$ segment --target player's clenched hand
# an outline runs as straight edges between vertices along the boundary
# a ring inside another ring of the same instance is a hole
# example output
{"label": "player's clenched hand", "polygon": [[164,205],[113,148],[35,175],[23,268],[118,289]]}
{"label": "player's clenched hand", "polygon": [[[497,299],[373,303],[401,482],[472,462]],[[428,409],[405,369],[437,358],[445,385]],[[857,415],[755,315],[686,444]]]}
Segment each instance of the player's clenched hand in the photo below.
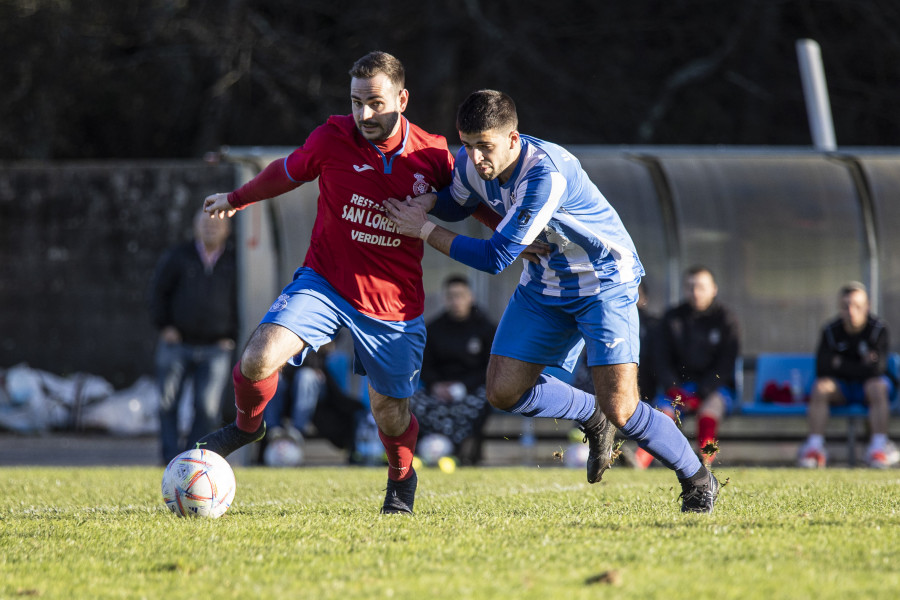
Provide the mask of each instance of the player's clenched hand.
{"label": "player's clenched hand", "polygon": [[420,206],[402,202],[393,198],[387,198],[384,203],[384,208],[388,216],[394,223],[397,227],[400,234],[411,237],[418,237],[426,220],[425,210]]}
{"label": "player's clenched hand", "polygon": [[204,201],[203,210],[210,215],[211,218],[217,218],[222,219],[226,217],[231,217],[238,211],[230,205],[227,199],[228,194],[222,193],[219,193],[208,196]]}
{"label": "player's clenched hand", "polygon": [[549,256],[551,249],[550,245],[536,239],[534,242],[524,249],[520,255],[520,257],[539,266],[541,256]]}

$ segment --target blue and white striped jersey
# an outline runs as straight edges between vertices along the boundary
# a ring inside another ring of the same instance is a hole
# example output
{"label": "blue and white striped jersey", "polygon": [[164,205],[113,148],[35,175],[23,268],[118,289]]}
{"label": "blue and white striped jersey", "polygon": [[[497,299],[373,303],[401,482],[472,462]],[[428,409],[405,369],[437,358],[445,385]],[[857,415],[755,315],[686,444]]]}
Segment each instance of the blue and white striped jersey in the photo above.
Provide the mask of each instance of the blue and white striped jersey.
{"label": "blue and white striped jersey", "polygon": [[457,155],[451,190],[452,198],[462,206],[471,207],[482,201],[503,217],[496,231],[514,242],[527,245],[538,239],[551,245],[552,252],[537,265],[525,260],[520,284],[538,289],[543,295],[564,297],[589,296],[615,284],[631,281],[643,275],[644,271],[632,241],[618,214],[586,174],[579,161],[562,147],[530,136],[521,135],[521,153],[515,170],[508,181],[501,185],[497,179],[485,181],[480,178],[463,148]]}

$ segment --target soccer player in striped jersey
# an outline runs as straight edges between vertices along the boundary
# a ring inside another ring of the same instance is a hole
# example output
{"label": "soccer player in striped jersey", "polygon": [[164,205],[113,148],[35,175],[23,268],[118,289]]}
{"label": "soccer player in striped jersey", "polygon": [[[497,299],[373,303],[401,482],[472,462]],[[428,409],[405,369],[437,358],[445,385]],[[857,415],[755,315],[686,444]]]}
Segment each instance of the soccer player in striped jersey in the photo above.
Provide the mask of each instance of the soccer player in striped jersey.
{"label": "soccer player in striped jersey", "polygon": [[203,206],[212,217],[225,218],[251,203],[281,195],[318,178],[319,194],[316,217],[305,262],[262,319],[233,370],[237,411],[237,421],[198,441],[223,456],[266,435],[263,410],[276,391],[279,369],[288,361],[299,366],[309,349],[315,350],[332,340],[343,327],[350,331],[354,341],[356,373],[368,375],[371,407],[389,461],[387,492],[382,509],[384,513],[412,513],[417,479],[412,463],[419,424],[410,412],[408,399],[417,387],[426,337],[422,275],[423,242],[399,235],[384,211],[383,201],[390,197],[412,197],[450,185],[453,159],[444,137],[425,132],[402,116],[408,101],[403,65],[393,55],[373,51],[357,61],[351,70],[351,115],[333,116],[310,134],[305,144],[283,159],[278,159],[236,191],[210,195]]}
{"label": "soccer player in striped jersey", "polygon": [[[676,473],[682,485],[683,512],[712,512],[719,483],[691,450],[689,443],[671,419],[638,400],[637,367],[639,353],[638,286],[644,271],[631,239],[614,209],[590,180],[577,159],[560,146],[519,133],[515,104],[508,95],[488,89],[471,94],[459,107],[456,124],[463,147],[457,156],[451,187],[407,201],[389,200],[384,205],[402,234],[420,238],[448,256],[477,269],[495,274],[508,266],[535,240],[547,243],[550,249],[537,264],[526,260],[519,283],[498,325],[487,375],[488,399],[495,408],[526,416],[571,419],[581,424],[590,447],[587,465],[588,482],[599,481],[611,461],[614,426]],[[483,240],[458,235],[426,219],[426,212],[448,221],[458,220],[479,206],[490,206],[502,219],[491,239]],[[547,364],[572,370],[584,345],[596,392],[594,397],[542,372]]]}

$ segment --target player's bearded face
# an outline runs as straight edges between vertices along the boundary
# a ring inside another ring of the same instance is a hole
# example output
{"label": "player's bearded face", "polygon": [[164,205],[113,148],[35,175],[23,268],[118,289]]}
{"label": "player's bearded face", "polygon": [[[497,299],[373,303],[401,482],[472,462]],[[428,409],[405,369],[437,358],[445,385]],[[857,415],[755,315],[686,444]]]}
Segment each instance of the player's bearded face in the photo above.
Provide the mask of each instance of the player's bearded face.
{"label": "player's bearded face", "polygon": [[366,79],[353,78],[351,82],[351,99],[353,115],[358,129],[365,138],[374,142],[386,140],[396,133],[399,126],[400,114],[405,110],[408,98],[408,92],[404,89],[398,91],[396,87],[384,74],[379,74],[372,78]]}
{"label": "player's bearded face", "polygon": [[479,176],[484,180],[489,181],[499,177],[504,182],[512,173],[517,158],[518,138],[518,131],[506,132],[495,130],[472,134],[460,132],[460,139]]}

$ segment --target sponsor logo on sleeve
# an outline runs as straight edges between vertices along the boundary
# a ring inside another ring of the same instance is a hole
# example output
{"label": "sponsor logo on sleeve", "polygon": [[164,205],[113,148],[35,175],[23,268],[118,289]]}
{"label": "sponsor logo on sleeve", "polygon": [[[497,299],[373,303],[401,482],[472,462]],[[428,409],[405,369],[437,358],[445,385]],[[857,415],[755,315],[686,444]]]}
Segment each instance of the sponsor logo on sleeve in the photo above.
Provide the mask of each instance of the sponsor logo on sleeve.
{"label": "sponsor logo on sleeve", "polygon": [[532,215],[530,211],[524,210],[518,214],[517,218],[517,222],[522,226],[526,226],[530,222]]}
{"label": "sponsor logo on sleeve", "polygon": [[288,295],[282,293],[274,302],[270,307],[269,312],[278,312],[285,309],[288,303]]}

